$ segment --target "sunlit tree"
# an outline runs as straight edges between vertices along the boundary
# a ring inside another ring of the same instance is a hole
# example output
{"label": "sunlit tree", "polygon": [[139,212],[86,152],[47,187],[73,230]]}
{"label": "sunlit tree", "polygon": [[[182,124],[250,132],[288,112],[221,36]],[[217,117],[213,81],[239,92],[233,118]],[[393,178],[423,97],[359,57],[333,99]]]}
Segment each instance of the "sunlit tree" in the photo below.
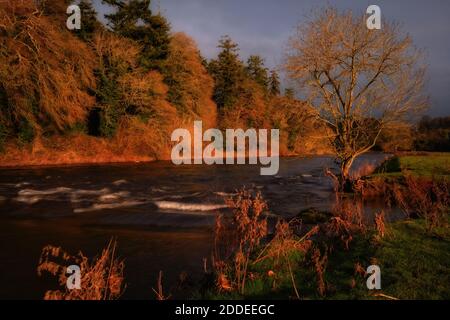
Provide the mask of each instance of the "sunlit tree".
{"label": "sunlit tree", "polygon": [[333,146],[341,169],[340,182],[342,187],[349,185],[350,169],[355,159],[360,155],[370,150],[376,143],[381,132],[388,124],[409,118],[424,109],[427,104],[427,99],[422,92],[425,68],[422,62],[420,53],[413,45],[412,40],[408,35],[404,35],[396,24],[384,22],[381,30],[369,30],[366,26],[364,16],[355,16],[350,12],[342,13],[331,7],[317,12],[310,21],[300,24],[294,36],[290,39],[285,66],[287,73],[317,110],[317,117],[329,126]]}

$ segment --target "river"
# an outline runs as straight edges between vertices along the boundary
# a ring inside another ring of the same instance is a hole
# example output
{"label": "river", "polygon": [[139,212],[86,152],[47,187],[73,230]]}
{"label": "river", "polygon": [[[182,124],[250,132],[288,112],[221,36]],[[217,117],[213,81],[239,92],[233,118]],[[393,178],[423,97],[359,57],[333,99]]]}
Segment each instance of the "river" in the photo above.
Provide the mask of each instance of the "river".
{"label": "river", "polygon": [[[301,210],[312,207],[321,210],[329,210],[334,202],[331,180],[324,175],[324,168],[335,168],[333,158],[326,156],[281,158],[279,174],[275,176],[260,176],[258,166],[244,165],[224,165],[208,166],[204,165],[176,166],[166,161],[138,164],[127,164],[0,169],[0,299],[41,299],[51,283],[45,278],[37,277],[36,269],[41,250],[47,244],[60,246],[73,254],[81,250],[88,256],[97,255],[113,236],[118,240],[118,255],[125,260],[125,277],[127,285],[123,298],[140,299],[154,299],[152,289],[155,285],[159,270],[163,270],[165,283],[169,288],[175,285],[179,274],[184,271],[194,279],[202,273],[203,257],[210,258],[213,223],[217,212],[226,211],[224,200],[243,186],[260,190],[269,205],[271,215],[276,215],[288,218],[297,215]],[[374,153],[357,158],[355,168],[364,163],[379,164],[387,155]]]}

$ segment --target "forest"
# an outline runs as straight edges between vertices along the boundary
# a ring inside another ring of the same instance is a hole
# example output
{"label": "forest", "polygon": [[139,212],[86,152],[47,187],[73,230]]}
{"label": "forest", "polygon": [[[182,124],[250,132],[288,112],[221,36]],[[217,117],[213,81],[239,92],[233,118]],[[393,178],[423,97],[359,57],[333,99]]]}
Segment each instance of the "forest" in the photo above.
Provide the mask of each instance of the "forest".
{"label": "forest", "polygon": [[73,31],[66,29],[66,0],[36,2],[28,0],[18,2],[9,1],[0,5],[0,107],[0,144],[2,165],[112,162],[169,159],[171,146],[170,135],[175,128],[192,128],[193,120],[202,120],[206,128],[272,128],[281,130],[280,151],[281,155],[304,154],[321,154],[329,152],[328,141],[320,131],[325,132],[326,128],[316,120],[315,110],[305,102],[295,98],[292,89],[288,88],[282,93],[279,71],[265,68],[264,58],[256,54],[243,61],[239,55],[239,45],[226,35],[217,41],[220,52],[216,58],[209,61],[203,58],[194,40],[184,33],[172,33],[169,21],[149,9],[150,1],[128,1],[109,0],[104,2],[117,10],[106,16],[107,25],[100,23],[90,1],[81,1],[82,29]]}

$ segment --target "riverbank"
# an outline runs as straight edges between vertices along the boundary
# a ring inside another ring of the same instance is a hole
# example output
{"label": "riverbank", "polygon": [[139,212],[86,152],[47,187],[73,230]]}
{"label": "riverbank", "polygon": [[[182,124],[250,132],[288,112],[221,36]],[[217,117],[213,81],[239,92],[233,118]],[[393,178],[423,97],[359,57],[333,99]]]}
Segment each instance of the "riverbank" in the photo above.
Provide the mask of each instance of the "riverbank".
{"label": "riverbank", "polygon": [[382,164],[373,174],[368,177],[370,179],[376,177],[388,178],[391,177],[399,177],[407,175],[411,175],[421,177],[443,177],[450,178],[450,153],[415,152],[417,153],[400,153]]}
{"label": "riverbank", "polygon": [[[369,299],[398,299],[402,300],[429,299],[448,300],[450,296],[450,231],[448,227],[437,228],[431,235],[427,230],[424,219],[416,219],[396,222],[386,226],[386,236],[382,239],[378,239],[375,230],[355,236],[347,251],[342,247],[335,247],[332,253],[324,253],[323,243],[316,246],[312,254],[301,255],[291,249],[288,256],[292,267],[292,274],[286,266],[284,271],[269,264],[260,263],[252,266],[250,272],[255,279],[249,281],[244,296],[235,291],[227,293],[208,292],[203,298],[216,299],[296,299],[295,290],[292,284],[292,278],[295,279],[296,289],[301,300],[336,299],[340,300]],[[366,268],[370,265],[379,265],[381,272],[381,290],[368,290],[366,286]]]}
{"label": "riverbank", "polygon": [[[148,151],[156,148],[145,147],[148,142],[141,142],[137,139],[132,138],[128,139],[118,137],[110,139],[89,136],[84,134],[73,134],[62,137],[42,138],[36,140],[29,144],[20,146],[16,143],[11,143],[4,146],[0,153],[0,168],[39,166],[87,165],[94,164],[135,163],[141,163],[150,162],[158,160],[170,160],[170,153],[171,149],[169,144],[160,146],[158,153]],[[322,156],[331,154],[329,148],[317,146],[309,145],[304,151],[300,156]],[[286,150],[281,150],[280,157],[294,157],[300,155]]]}
{"label": "riverbank", "polygon": [[[448,162],[450,154],[430,154],[413,155],[409,154],[389,159],[372,174],[364,179],[381,179],[392,186],[398,198],[387,199],[384,194],[378,194],[386,199],[386,208],[376,214],[373,223],[364,225],[359,218],[357,201],[343,205],[333,212],[328,214],[318,212],[324,220],[317,225],[304,225],[300,232],[294,226],[300,222],[292,221],[282,229],[277,231],[270,242],[253,252],[250,258],[247,283],[245,291],[239,292],[235,289],[230,290],[208,291],[200,297],[211,299],[297,299],[450,299],[450,224],[448,190]],[[378,265],[381,271],[381,290],[368,290],[366,283],[368,275],[365,270],[371,265]],[[385,217],[391,206],[399,206],[404,212],[406,218],[389,224]],[[231,282],[236,273],[227,271],[223,276]],[[406,194],[412,194],[416,200],[407,198]],[[404,199],[407,204],[397,202]]]}
{"label": "riverbank", "polygon": [[128,144],[127,141],[118,141],[88,136],[83,134],[77,134],[64,137],[43,138],[38,139],[27,145],[20,146],[15,143],[5,145],[0,155],[0,167],[52,166],[64,165],[120,163],[126,163],[147,162],[154,161],[155,157],[149,155],[141,154],[137,151],[136,142]]}

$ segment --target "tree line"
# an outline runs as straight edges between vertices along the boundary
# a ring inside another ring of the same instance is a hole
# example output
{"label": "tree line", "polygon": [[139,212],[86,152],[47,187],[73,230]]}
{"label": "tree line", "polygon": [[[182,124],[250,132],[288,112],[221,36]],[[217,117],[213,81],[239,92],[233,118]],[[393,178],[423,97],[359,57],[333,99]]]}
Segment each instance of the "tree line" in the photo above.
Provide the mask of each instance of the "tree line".
{"label": "tree line", "polygon": [[440,152],[450,152],[450,117],[436,117],[424,116],[415,124],[400,123],[391,129],[386,131],[382,136],[378,144],[378,149],[389,152],[402,151],[417,151]]}
{"label": "tree line", "polygon": [[26,0],[22,2],[9,2],[0,4],[0,19],[6,23],[0,24],[1,45],[0,54],[0,145],[24,146],[62,136],[83,135],[106,139],[124,152],[120,144],[136,142],[132,152],[148,153],[157,158],[167,158],[172,130],[177,127],[192,127],[192,120],[202,120],[208,127],[231,128],[282,128],[281,151],[285,153],[310,151],[318,146],[316,141],[309,141],[306,137],[308,130],[317,130],[319,125],[313,119],[313,111],[306,103],[294,98],[293,91],[288,89],[285,95],[281,94],[280,78],[277,70],[269,70],[264,64],[264,59],[258,55],[251,55],[245,62],[240,59],[238,45],[228,36],[223,36],[219,41],[220,54],[209,61],[202,56],[194,41],[184,33],[171,33],[170,24],[165,17],[152,11],[150,0],[103,0],[114,10],[106,15],[107,27],[98,21],[97,13],[89,0],[80,1],[82,28],[74,32],[65,29],[64,19],[67,0],[58,0],[50,2]]}
{"label": "tree line", "polygon": [[[157,159],[169,159],[170,133],[176,128],[191,128],[193,120],[203,120],[204,127],[233,128],[263,128],[280,129],[280,151],[282,155],[313,153],[334,153],[341,170],[340,183],[348,185],[350,168],[358,156],[384,143],[386,149],[405,145],[407,129],[428,106],[428,98],[422,93],[426,68],[421,51],[415,47],[410,36],[402,31],[399,25],[385,21],[380,31],[367,29],[361,16],[348,11],[342,12],[330,6],[312,13],[310,19],[300,24],[288,42],[285,61],[281,67],[296,86],[295,90],[288,88],[282,95],[278,72],[267,68],[262,57],[254,53],[243,61],[239,53],[239,46],[228,35],[219,39],[219,55],[211,60],[204,59],[193,40],[184,33],[171,33],[170,23],[162,15],[151,10],[150,0],[103,0],[114,10],[105,16],[108,26],[101,25],[89,0],[81,0],[82,29],[74,33],[65,28],[66,0],[42,1],[23,0],[0,3],[0,145],[19,147],[41,143],[51,144],[54,137],[64,137],[68,142],[73,136],[92,137],[107,144],[114,152],[124,154],[148,154]],[[304,100],[296,99],[296,92],[300,93]]]}

